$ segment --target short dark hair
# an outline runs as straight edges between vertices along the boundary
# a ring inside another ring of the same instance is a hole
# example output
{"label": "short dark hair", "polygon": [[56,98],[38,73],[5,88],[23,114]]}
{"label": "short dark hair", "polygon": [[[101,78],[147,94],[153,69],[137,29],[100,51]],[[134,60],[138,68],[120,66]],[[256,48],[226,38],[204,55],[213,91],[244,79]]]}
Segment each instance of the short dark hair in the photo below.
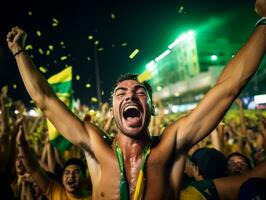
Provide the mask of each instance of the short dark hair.
{"label": "short dark hair", "polygon": [[65,168],[70,165],[76,165],[80,167],[81,171],[83,176],[86,176],[86,166],[82,160],[77,158],[72,158],[68,160],[64,163],[62,171],[64,173]]}
{"label": "short dark hair", "polygon": [[199,167],[200,174],[205,178],[203,179],[213,179],[222,177],[226,176],[227,165],[226,158],[222,152],[212,148],[203,147],[198,149],[192,154],[191,159],[192,162]]}
{"label": "short dark hair", "polygon": [[111,94],[111,99],[110,99],[111,101],[110,102],[112,103],[112,98],[114,89],[118,86],[117,85],[123,81],[128,80],[135,80],[139,82],[144,85],[145,89],[146,88],[151,100],[152,103],[152,88],[148,81],[146,81],[140,82],[138,79],[139,74],[138,76],[138,74],[126,73],[128,74],[124,74],[120,75],[113,86]]}

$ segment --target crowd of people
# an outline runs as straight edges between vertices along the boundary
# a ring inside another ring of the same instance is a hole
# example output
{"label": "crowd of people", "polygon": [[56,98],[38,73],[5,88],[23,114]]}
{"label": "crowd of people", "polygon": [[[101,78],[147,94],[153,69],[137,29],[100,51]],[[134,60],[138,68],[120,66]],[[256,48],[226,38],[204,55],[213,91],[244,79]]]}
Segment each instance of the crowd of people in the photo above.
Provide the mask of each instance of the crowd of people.
{"label": "crowd of people", "polygon": [[[30,116],[26,107],[21,101],[14,101],[8,95],[8,87],[3,85],[0,97],[1,117],[0,121],[1,129],[0,145],[1,149],[0,160],[1,158],[1,195],[7,196],[7,199],[49,199],[49,193],[44,193],[42,187],[35,182],[31,175],[33,169],[24,166],[22,159],[29,158],[28,162],[32,163],[37,162],[33,165],[45,175],[40,179],[46,179],[50,181],[62,190],[67,190],[70,194],[76,192],[82,194],[82,199],[91,199],[92,187],[89,173],[87,169],[86,158],[82,151],[73,145],[70,150],[60,151],[50,143],[45,116],[41,113],[37,116]],[[241,99],[236,99],[235,103],[238,109],[232,109],[228,113],[210,135],[190,149],[187,155],[186,162],[186,166],[183,176],[181,195],[185,196],[188,192],[191,197],[182,197],[185,199],[191,199],[199,190],[201,195],[208,195],[204,198],[210,199],[209,195],[203,192],[208,186],[206,180],[214,180],[218,181],[223,177],[233,176],[247,173],[260,164],[266,162],[266,112],[263,110],[253,110],[250,116],[245,109],[244,111]],[[92,110],[86,105],[77,104],[75,108],[75,115],[81,119],[88,120],[105,130],[102,136],[107,143],[111,145],[117,132],[116,126],[110,113],[109,103],[103,103],[99,110]],[[185,113],[180,113],[164,114],[165,108],[158,98],[154,98],[154,102],[156,115],[152,117],[151,122],[149,127],[151,139],[155,145],[159,143],[161,134],[166,127],[176,118],[182,117]],[[250,188],[265,191],[266,173],[259,179],[250,179],[245,184],[249,183],[246,190],[244,184],[239,195],[250,192]],[[17,146],[27,144],[28,148],[23,153]],[[57,199],[61,199],[62,194],[59,190]],[[217,191],[215,191],[216,198],[219,199]],[[197,190],[191,192],[192,187]],[[199,186],[204,183],[207,186]]]}
{"label": "crowd of people", "polygon": [[[49,84],[35,66],[25,48],[26,32],[19,27],[15,27],[7,34],[7,44],[16,61],[17,66],[27,91],[36,105],[41,111],[38,117],[27,115],[27,110],[22,101],[13,101],[8,95],[8,86],[1,87],[0,104],[0,144],[0,195],[6,199],[64,199],[68,200],[87,199],[110,199],[133,200],[150,199],[154,200],[169,199],[226,199],[266,199],[265,189],[266,175],[266,116],[264,111],[256,111],[256,118],[249,118],[243,108],[242,101],[237,98],[241,91],[256,72],[265,54],[266,48],[266,0],[257,0],[255,4],[256,12],[261,18],[257,23],[254,31],[246,43],[226,66],[216,83],[194,109],[184,113],[177,113],[173,115],[165,115],[163,102],[153,95],[151,85],[146,81],[140,80],[136,74],[127,74],[120,77],[115,83],[110,104],[104,103],[99,110],[93,112],[85,105],[77,106],[73,112],[56,96]],[[63,136],[73,144],[70,150],[60,151],[51,143],[46,123],[47,118]],[[226,113],[234,102],[238,105],[237,117],[227,119]]]}

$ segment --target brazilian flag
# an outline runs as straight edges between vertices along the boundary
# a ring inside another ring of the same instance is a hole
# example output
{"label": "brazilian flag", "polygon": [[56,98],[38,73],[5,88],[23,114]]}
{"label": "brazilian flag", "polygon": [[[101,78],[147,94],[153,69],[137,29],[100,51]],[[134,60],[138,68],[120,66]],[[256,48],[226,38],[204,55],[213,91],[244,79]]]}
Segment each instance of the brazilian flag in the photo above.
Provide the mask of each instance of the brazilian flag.
{"label": "brazilian flag", "polygon": [[[66,68],[60,72],[52,76],[48,79],[48,81],[53,90],[61,101],[64,102],[73,112],[73,103],[72,82],[72,67],[68,67]],[[69,150],[71,148],[72,144],[61,135],[49,120],[47,120],[47,124],[48,128],[49,136],[50,141],[54,147],[61,151]]]}

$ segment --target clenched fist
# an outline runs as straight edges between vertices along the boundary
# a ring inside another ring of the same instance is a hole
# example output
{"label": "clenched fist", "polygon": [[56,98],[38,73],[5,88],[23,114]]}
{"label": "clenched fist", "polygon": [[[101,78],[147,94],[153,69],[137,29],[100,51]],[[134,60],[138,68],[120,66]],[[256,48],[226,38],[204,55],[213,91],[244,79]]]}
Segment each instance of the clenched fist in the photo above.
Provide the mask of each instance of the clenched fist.
{"label": "clenched fist", "polygon": [[20,28],[16,26],[17,27],[13,27],[9,33],[7,34],[7,38],[6,38],[10,51],[14,54],[22,49],[24,49],[26,38],[27,35],[25,31]]}
{"label": "clenched fist", "polygon": [[266,17],[266,0],[256,0],[255,6],[255,10],[257,14],[261,17]]}

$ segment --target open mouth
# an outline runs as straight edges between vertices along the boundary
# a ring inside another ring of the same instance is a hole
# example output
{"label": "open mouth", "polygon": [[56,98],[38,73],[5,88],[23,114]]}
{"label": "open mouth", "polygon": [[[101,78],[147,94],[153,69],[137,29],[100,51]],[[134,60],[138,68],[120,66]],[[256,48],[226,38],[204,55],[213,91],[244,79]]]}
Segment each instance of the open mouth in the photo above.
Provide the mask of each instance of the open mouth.
{"label": "open mouth", "polygon": [[123,113],[123,117],[127,120],[133,118],[139,118],[141,115],[141,113],[138,107],[134,105],[129,105],[131,106],[127,106],[124,110]]}
{"label": "open mouth", "polygon": [[76,184],[77,183],[73,180],[68,180],[67,183],[70,187],[74,187]]}
{"label": "open mouth", "polygon": [[137,105],[127,105],[123,110],[123,117],[126,121],[128,126],[133,127],[139,127],[141,125],[141,121],[142,111]]}

